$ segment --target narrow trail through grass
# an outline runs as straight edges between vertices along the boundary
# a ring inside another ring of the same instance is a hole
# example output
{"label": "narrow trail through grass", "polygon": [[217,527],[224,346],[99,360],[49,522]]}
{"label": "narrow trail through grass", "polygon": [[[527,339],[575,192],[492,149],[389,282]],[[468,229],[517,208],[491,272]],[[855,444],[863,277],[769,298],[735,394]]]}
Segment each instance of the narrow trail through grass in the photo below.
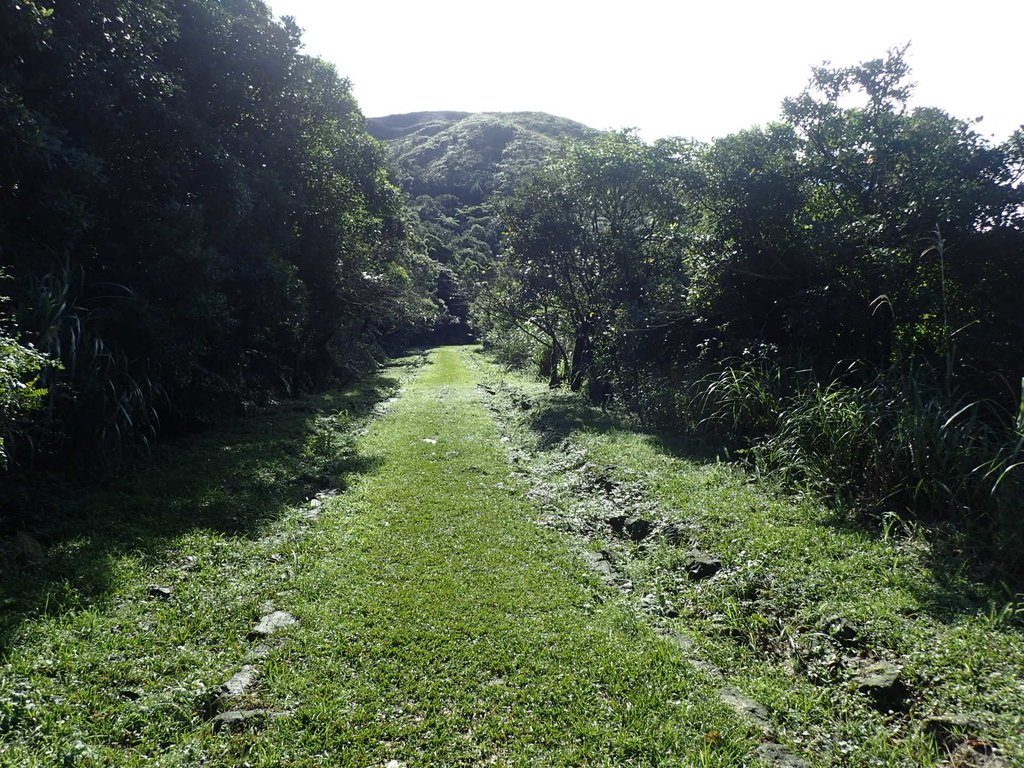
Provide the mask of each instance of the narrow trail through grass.
{"label": "narrow trail through grass", "polygon": [[[504,373],[470,348],[444,348],[402,361],[350,388],[279,405],[163,451],[161,462],[78,499],[56,494],[62,512],[36,531],[38,553],[0,576],[0,766],[302,767],[409,768],[420,766],[936,766],[1019,765],[1024,637],[1016,614],[964,579],[938,580],[923,539],[882,540],[842,527],[812,499],[796,501],[750,481],[737,468],[675,456],[655,437],[539,383]],[[900,702],[882,706],[858,686],[857,669],[880,660],[895,661],[900,671]],[[693,546],[717,557],[714,578],[690,578]],[[278,629],[256,631],[269,614],[286,619]]]}
{"label": "narrow trail through grass", "polygon": [[300,752],[332,765],[727,765],[749,750],[741,729],[716,701],[706,679],[676,658],[652,632],[615,603],[595,605],[595,579],[562,539],[532,523],[523,495],[510,476],[498,433],[458,350],[443,348],[364,439],[360,449],[380,468],[332,505],[318,534],[304,551],[296,581],[294,611],[304,622],[268,674],[268,687],[283,702],[296,701],[296,716],[277,721],[272,729],[231,739],[224,754],[277,766]]}

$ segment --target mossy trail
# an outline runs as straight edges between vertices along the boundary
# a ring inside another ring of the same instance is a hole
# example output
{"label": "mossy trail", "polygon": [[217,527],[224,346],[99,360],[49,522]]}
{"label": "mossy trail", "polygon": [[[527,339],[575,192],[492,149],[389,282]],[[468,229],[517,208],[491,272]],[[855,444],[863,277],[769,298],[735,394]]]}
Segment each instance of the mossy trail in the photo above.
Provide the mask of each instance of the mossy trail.
{"label": "mossy trail", "polygon": [[431,363],[360,442],[360,451],[378,469],[328,505],[319,529],[302,550],[289,606],[302,622],[268,664],[263,704],[292,713],[262,730],[234,734],[212,744],[221,764],[300,765],[739,765],[751,749],[742,726],[717,702],[709,681],[675,655],[672,649],[616,602],[598,603],[605,591],[562,537],[537,526],[521,489],[511,477],[496,428],[459,349],[445,348],[434,353]]}

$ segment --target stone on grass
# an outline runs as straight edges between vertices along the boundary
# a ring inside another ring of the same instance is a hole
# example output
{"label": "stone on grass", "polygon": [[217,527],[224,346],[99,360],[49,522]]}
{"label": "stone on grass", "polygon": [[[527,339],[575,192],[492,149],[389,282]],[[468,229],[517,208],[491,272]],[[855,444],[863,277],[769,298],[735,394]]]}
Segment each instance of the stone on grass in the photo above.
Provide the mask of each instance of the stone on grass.
{"label": "stone on grass", "polygon": [[148,594],[152,597],[164,600],[169,600],[174,594],[170,588],[156,585],[151,585],[148,589]]}
{"label": "stone on grass", "polygon": [[765,743],[756,748],[754,755],[771,768],[810,768],[810,764],[801,758],[798,757],[781,745],[773,743]]}
{"label": "stone on grass", "polygon": [[614,532],[618,534],[622,534],[628,517],[624,515],[615,515],[607,518],[607,522]]}
{"label": "stone on grass", "polygon": [[298,620],[294,616],[287,612],[278,610],[267,615],[262,618],[249,634],[249,640],[270,636],[278,630],[298,623]]}
{"label": "stone on grass", "polygon": [[245,695],[254,682],[257,674],[255,668],[250,665],[245,665],[238,672],[225,682],[218,687],[217,692],[221,699],[226,699],[237,698]]}
{"label": "stone on grass", "polygon": [[938,714],[926,717],[922,721],[922,730],[933,738],[939,744],[949,749],[962,741],[961,737],[977,732],[982,725],[977,718],[967,714]]}
{"label": "stone on grass", "polygon": [[624,529],[628,534],[630,539],[635,542],[640,542],[649,536],[653,528],[653,524],[648,520],[638,517],[632,517],[625,520],[624,525]]}
{"label": "stone on grass", "polygon": [[267,710],[255,709],[253,710],[233,710],[224,712],[213,718],[213,729],[216,733],[222,730],[237,731],[247,727],[259,726],[269,714]]}
{"label": "stone on grass", "polygon": [[990,744],[976,740],[971,740],[958,746],[951,754],[948,765],[952,768],[1013,768],[1013,764],[1004,757],[996,753],[995,747]]}
{"label": "stone on grass", "polygon": [[696,550],[692,550],[686,553],[683,562],[683,568],[687,574],[688,578],[692,580],[701,580],[710,578],[719,572],[722,566],[721,561],[713,557]]}
{"label": "stone on grass", "polygon": [[662,535],[667,543],[673,546],[678,545],[682,539],[683,532],[679,526],[675,524],[666,524],[662,530]]}
{"label": "stone on grass", "polygon": [[902,708],[907,692],[906,688],[900,677],[901,669],[893,663],[885,661],[877,661],[862,668],[854,678],[854,683],[857,689],[871,697],[879,708],[886,710],[898,710]]}
{"label": "stone on grass", "polygon": [[721,701],[732,709],[744,719],[762,730],[769,730],[771,726],[769,714],[766,708],[757,701],[746,696],[736,689],[728,687],[723,687],[717,692]]}

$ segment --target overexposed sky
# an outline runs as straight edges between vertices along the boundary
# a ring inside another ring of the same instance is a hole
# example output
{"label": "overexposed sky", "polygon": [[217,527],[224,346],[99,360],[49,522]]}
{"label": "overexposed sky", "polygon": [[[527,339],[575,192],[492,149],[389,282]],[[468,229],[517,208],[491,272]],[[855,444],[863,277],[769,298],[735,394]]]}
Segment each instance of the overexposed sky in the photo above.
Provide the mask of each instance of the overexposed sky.
{"label": "overexposed sky", "polygon": [[1024,0],[977,0],[973,2],[888,0],[700,0],[506,0],[267,0],[276,16],[292,15],[305,31],[306,52],[328,58],[351,83],[366,116],[426,110],[499,111],[542,111],[570,118],[600,129],[636,127],[649,139],[672,135],[709,139],[777,118],[783,97],[799,94],[810,76],[810,67],[829,60],[838,67],[877,57],[909,41],[917,104],[939,107],[962,119],[985,118],[977,130],[998,141],[1024,122],[1024,57]]}

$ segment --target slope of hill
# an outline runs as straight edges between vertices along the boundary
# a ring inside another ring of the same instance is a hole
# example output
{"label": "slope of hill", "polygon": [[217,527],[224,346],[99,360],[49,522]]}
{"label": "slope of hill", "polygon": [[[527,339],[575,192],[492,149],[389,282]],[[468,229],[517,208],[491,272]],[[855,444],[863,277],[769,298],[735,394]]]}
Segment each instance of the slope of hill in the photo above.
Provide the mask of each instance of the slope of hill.
{"label": "slope of hill", "polygon": [[440,111],[403,114],[368,119],[368,129],[371,134],[388,143],[392,162],[401,186],[413,196],[453,194],[464,204],[481,204],[494,193],[506,190],[554,149],[562,138],[581,138],[594,133],[592,129],[573,121],[543,113],[527,112],[505,113],[475,113]]}
{"label": "slope of hill", "polygon": [[442,338],[453,341],[466,339],[468,307],[481,283],[486,280],[498,246],[501,231],[493,203],[496,198],[512,190],[523,177],[554,153],[565,139],[581,139],[597,132],[572,120],[538,112],[474,113],[451,111],[431,111],[368,118],[368,132],[388,145],[390,165],[396,181],[408,196],[409,220],[422,239],[423,250],[438,264],[438,295],[448,308],[449,324],[442,330]]}

